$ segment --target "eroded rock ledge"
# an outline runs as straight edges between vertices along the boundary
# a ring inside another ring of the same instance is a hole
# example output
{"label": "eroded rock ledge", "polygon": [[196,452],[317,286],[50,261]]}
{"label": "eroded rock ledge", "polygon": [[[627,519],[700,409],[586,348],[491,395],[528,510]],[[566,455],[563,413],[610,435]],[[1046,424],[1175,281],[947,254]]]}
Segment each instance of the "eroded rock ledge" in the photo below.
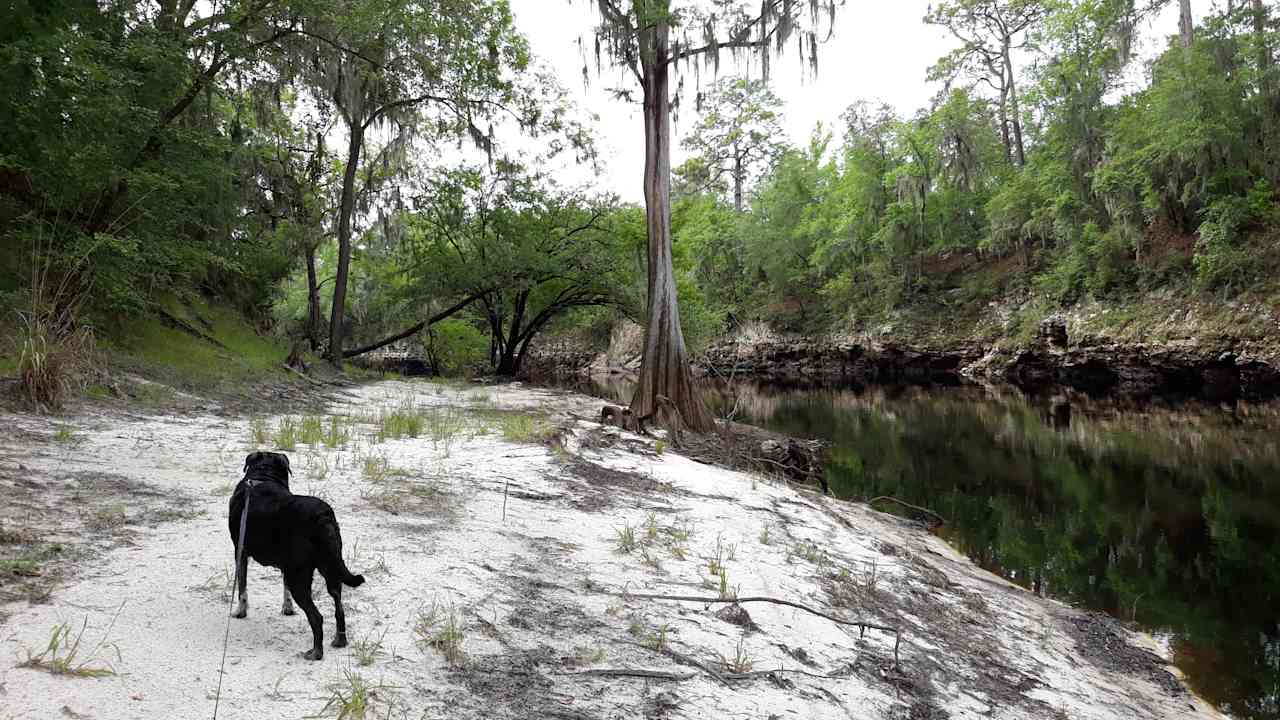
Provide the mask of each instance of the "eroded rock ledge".
{"label": "eroded rock ledge", "polygon": [[767,341],[745,344],[727,341],[711,346],[698,361],[708,375],[790,382],[889,382],[953,384],[967,379],[1006,382],[1031,392],[1067,387],[1088,393],[1135,397],[1152,396],[1196,397],[1215,401],[1240,399],[1256,401],[1280,398],[1280,362],[1231,347],[1207,347],[1190,342],[1173,344],[1125,344],[1086,340],[1069,345],[1063,328],[1047,323],[1034,345],[1015,350],[975,345],[943,350],[891,344],[877,345],[804,339]]}

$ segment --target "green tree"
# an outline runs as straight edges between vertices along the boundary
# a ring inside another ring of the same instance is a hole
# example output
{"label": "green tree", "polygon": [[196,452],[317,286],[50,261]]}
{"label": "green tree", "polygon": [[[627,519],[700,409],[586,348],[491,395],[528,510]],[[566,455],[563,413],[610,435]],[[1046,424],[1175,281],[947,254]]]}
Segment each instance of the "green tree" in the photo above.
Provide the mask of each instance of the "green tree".
{"label": "green tree", "polygon": [[931,78],[947,80],[948,84],[961,77],[989,86],[997,93],[1001,134],[1008,159],[1020,166],[1026,165],[1026,152],[1013,55],[1028,46],[1029,31],[1045,16],[1046,4],[1040,0],[947,0],[932,8],[925,18],[925,22],[947,28],[964,45],[943,58],[930,72]]}
{"label": "green tree", "polygon": [[[491,150],[493,137],[478,125],[501,109],[516,105],[510,73],[523,71],[529,61],[526,42],[513,30],[511,14],[505,3],[487,1],[436,0],[426,3],[397,0],[352,0],[337,4],[332,15],[321,20],[323,42],[308,33],[295,54],[287,58],[290,67],[302,68],[319,101],[333,103],[348,132],[337,224],[338,255],[331,310],[327,356],[337,365],[344,356],[345,314],[357,189],[356,180],[368,134],[373,128],[387,127],[392,134],[392,155],[402,151],[416,130],[429,128],[442,135],[469,137],[482,149]],[[318,62],[306,62],[307,57],[322,59]]]}
{"label": "green tree", "polygon": [[612,204],[556,188],[547,178],[529,173],[517,165],[501,162],[491,174],[477,169],[455,170],[433,180],[411,224],[408,266],[418,269],[419,288],[432,288],[432,293],[477,300],[489,330],[492,364],[499,375],[513,376],[520,371],[535,338],[552,322],[573,309],[625,303],[632,279],[627,236],[614,228]]}
{"label": "green tree", "polygon": [[666,420],[704,433],[714,427],[714,420],[695,388],[680,322],[676,279],[672,261],[670,133],[671,100],[670,88],[673,69],[680,63],[706,60],[715,64],[724,50],[741,57],[757,57],[766,80],[772,53],[781,51],[794,36],[801,54],[816,68],[821,5],[833,19],[837,4],[828,0],[808,3],[808,11],[793,0],[766,0],[758,6],[744,2],[721,2],[712,13],[691,4],[669,0],[635,0],[621,4],[616,0],[598,0],[597,5],[602,21],[596,31],[597,54],[608,57],[632,75],[642,89],[645,136],[645,161],[644,186],[648,240],[648,319],[639,381],[631,404],[633,413],[644,418],[658,411],[659,397],[669,398],[680,417]]}
{"label": "green tree", "polygon": [[735,212],[741,213],[745,210],[746,194],[755,180],[772,169],[786,147],[780,116],[777,109],[782,103],[764,81],[738,78],[722,78],[700,100],[702,115],[692,132],[682,142],[683,148],[695,154],[698,178],[695,183],[700,190],[723,194],[729,190]]}

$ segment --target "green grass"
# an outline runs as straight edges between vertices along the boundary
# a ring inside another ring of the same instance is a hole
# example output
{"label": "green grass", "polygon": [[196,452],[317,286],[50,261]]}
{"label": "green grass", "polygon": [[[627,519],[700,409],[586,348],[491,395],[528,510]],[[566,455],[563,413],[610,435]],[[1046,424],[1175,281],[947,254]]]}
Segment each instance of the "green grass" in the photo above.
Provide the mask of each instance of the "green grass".
{"label": "green grass", "polygon": [[67,425],[60,425],[54,434],[52,439],[56,442],[65,443],[73,442],[76,438],[73,428]]}
{"label": "green grass", "polygon": [[115,670],[97,657],[104,648],[115,647],[106,640],[115,622],[114,617],[101,639],[95,646],[86,650],[82,644],[87,626],[87,617],[78,632],[73,632],[71,627],[66,621],[53,627],[49,640],[45,648],[37,654],[26,650],[27,657],[18,667],[43,670],[56,675],[65,675],[79,677],[102,677],[116,675]]}
{"label": "green grass", "polygon": [[0,574],[10,574],[20,576],[34,577],[40,575],[40,564],[37,560],[25,557],[20,558],[0,559]]}
{"label": "green grass", "polygon": [[166,310],[217,341],[222,347],[187,332],[166,325],[157,316],[137,315],[115,318],[104,324],[101,341],[114,363],[134,368],[170,384],[201,390],[248,381],[282,372],[280,368],[289,353],[283,341],[259,335],[235,310],[207,306],[199,301],[180,302],[171,300],[162,304]]}
{"label": "green grass", "polygon": [[300,423],[296,418],[286,416],[280,419],[273,437],[276,448],[281,450],[290,451],[296,449],[301,434]]}
{"label": "green grass", "polygon": [[85,395],[90,398],[101,401],[104,400],[109,400],[113,398],[114,394],[111,388],[105,385],[96,384],[88,386],[85,390]]}
{"label": "green grass", "polygon": [[335,416],[330,416],[320,437],[320,441],[326,448],[335,449],[345,446],[350,441],[352,434],[352,420]]}
{"label": "green grass", "polygon": [[457,666],[463,664],[464,658],[462,647],[465,638],[458,612],[451,604],[447,609],[441,608],[434,600],[431,606],[420,609],[414,623],[413,630],[417,644],[423,649],[432,648],[440,652],[450,664]]}
{"label": "green grass", "polygon": [[382,634],[376,638],[371,634],[362,639],[352,642],[351,646],[358,666],[365,667],[373,665],[378,655],[382,653],[383,641],[385,637],[385,629]]}
{"label": "green grass", "polygon": [[386,407],[380,408],[375,420],[377,427],[376,439],[380,442],[388,440],[396,440],[406,438],[417,438],[424,434],[427,427],[427,414],[416,403],[412,398],[405,398],[393,407]]}
{"label": "green grass", "polygon": [[[349,669],[344,669],[344,678],[341,684],[334,689],[321,713],[337,713],[333,716],[339,720],[365,720],[371,711],[373,699],[384,686],[371,684],[360,675]],[[310,716],[321,717],[321,715]]]}
{"label": "green grass", "polygon": [[624,554],[628,554],[634,551],[638,545],[634,528],[629,523],[625,523],[623,527],[615,529],[616,538],[615,536],[616,552]]}
{"label": "green grass", "polygon": [[264,445],[271,441],[272,435],[266,420],[261,418],[254,418],[250,424],[250,429],[251,443],[256,446]]}
{"label": "green grass", "polygon": [[123,504],[114,504],[95,511],[87,517],[86,523],[91,530],[108,531],[121,527],[127,523],[126,509]]}
{"label": "green grass", "polygon": [[174,388],[168,385],[157,383],[142,383],[133,387],[132,392],[135,399],[142,405],[146,407],[161,407],[172,403],[176,396],[176,392]]}
{"label": "green grass", "polygon": [[555,428],[545,415],[524,411],[504,410],[482,407],[474,411],[472,415],[476,422],[479,433],[486,433],[495,428],[505,441],[516,443],[541,443],[554,434]]}

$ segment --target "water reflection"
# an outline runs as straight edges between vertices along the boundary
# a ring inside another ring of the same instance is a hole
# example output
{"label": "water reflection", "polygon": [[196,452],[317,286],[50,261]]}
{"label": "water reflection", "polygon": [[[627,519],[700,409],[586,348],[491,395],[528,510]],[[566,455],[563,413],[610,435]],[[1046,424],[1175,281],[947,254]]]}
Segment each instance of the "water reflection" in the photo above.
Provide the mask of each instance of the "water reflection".
{"label": "water reflection", "polygon": [[[707,401],[721,414],[736,406],[740,420],[790,434],[833,441],[829,480],[833,493],[853,498],[889,495],[936,510],[950,520],[943,536],[982,566],[1036,592],[1098,609],[1172,635],[1178,664],[1204,696],[1239,718],[1280,719],[1280,562],[1275,546],[1280,519],[1280,409],[1266,406],[1204,407],[1128,407],[1059,396],[1030,399],[1014,392],[977,388],[792,389],[738,384],[708,388]],[[593,387],[595,393],[625,403],[632,387],[617,380]]]}

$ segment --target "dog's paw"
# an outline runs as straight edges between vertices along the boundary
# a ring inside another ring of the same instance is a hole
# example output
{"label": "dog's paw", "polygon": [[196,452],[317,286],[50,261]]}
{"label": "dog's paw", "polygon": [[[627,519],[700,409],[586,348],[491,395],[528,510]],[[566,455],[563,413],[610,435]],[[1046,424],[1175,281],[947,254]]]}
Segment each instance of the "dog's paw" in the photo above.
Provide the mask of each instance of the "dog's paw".
{"label": "dog's paw", "polygon": [[239,606],[231,612],[231,617],[239,619],[247,618],[247,607],[243,606]]}
{"label": "dog's paw", "polygon": [[282,605],[281,614],[287,616],[292,616],[296,614],[295,608],[292,604]]}
{"label": "dog's paw", "polygon": [[320,648],[314,648],[303,653],[302,652],[302,657],[307,660],[314,661],[318,661],[323,659],[323,650]]}
{"label": "dog's paw", "polygon": [[339,634],[332,640],[331,645],[334,648],[342,648],[347,646],[348,642],[347,638],[345,634]]}

